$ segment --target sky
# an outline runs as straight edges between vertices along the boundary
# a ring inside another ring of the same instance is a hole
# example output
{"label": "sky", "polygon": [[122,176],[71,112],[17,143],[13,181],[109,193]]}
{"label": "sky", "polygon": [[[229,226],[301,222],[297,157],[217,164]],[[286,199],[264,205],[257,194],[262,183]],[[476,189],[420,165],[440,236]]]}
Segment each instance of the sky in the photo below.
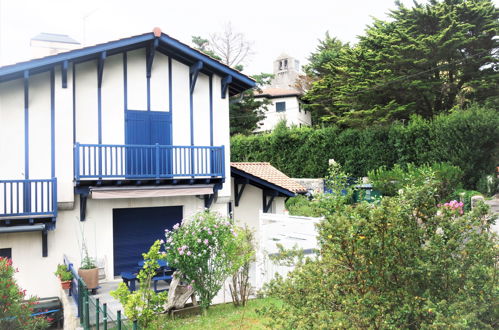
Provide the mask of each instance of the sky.
{"label": "sky", "polygon": [[[307,58],[327,32],[345,42],[355,43],[357,36],[362,34],[366,26],[372,23],[372,17],[387,19],[389,10],[395,8],[394,0],[309,0],[305,1],[259,0],[246,1],[228,0],[151,1],[145,0],[0,0],[0,66],[30,59],[30,39],[40,32],[66,34],[87,46],[152,31],[153,27],[160,27],[163,32],[185,43],[190,44],[192,36],[208,37],[210,33],[221,32],[226,24],[230,22],[234,31],[243,33],[247,40],[251,42],[253,53],[245,65],[245,73],[252,74],[263,72],[271,73],[273,60],[281,54],[285,53],[300,60],[300,64],[305,64]],[[413,0],[400,0],[407,6],[412,6]]]}

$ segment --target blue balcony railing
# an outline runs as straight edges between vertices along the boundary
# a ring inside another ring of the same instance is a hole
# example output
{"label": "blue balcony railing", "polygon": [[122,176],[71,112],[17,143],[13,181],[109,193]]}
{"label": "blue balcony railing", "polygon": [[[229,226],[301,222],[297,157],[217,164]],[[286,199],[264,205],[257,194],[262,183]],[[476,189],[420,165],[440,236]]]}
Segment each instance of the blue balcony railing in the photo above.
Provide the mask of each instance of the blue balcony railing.
{"label": "blue balcony railing", "polygon": [[84,179],[159,179],[188,177],[192,178],[207,177],[225,177],[224,146],[182,146],[152,145],[117,145],[83,144],[76,143],[74,149],[75,177],[77,181]]}
{"label": "blue balcony railing", "polygon": [[51,179],[29,180],[0,180],[0,218],[17,217],[28,217],[32,216],[41,217],[56,217],[57,213],[57,178]]}

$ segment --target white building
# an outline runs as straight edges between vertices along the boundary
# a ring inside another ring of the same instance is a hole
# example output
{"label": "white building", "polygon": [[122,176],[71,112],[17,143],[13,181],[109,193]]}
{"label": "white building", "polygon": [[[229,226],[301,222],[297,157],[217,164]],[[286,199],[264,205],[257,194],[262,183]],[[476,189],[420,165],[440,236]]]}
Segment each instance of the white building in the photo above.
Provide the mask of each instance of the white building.
{"label": "white building", "polygon": [[162,238],[163,231],[181,220],[207,207],[227,215],[231,199],[228,96],[237,94],[254,86],[254,80],[156,30],[153,32],[83,48],[0,68],[0,255],[11,257],[19,272],[16,276],[20,286],[41,297],[58,295],[59,285],[53,273],[65,254],[78,266],[81,259],[81,235],[82,231],[91,254],[103,263],[107,281],[134,266],[155,239]]}
{"label": "white building", "polygon": [[264,111],[266,118],[259,123],[255,132],[272,131],[278,123],[285,120],[288,127],[295,126],[309,126],[312,124],[310,112],[304,110],[301,103],[302,92],[296,88],[296,81],[299,77],[300,67],[299,61],[285,54],[283,54],[274,61],[274,76],[269,87],[263,90],[255,96],[258,98],[266,98],[271,102]]}

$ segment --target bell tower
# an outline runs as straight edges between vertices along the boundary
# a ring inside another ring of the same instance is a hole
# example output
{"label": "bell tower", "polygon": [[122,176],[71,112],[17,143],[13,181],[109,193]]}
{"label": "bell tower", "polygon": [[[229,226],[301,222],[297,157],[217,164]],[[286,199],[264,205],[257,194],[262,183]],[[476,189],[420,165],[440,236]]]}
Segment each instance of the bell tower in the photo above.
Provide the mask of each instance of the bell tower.
{"label": "bell tower", "polygon": [[286,54],[281,54],[274,62],[273,69],[274,79],[272,80],[271,87],[276,88],[290,89],[294,89],[295,82],[299,75],[300,67],[299,61],[292,57]]}

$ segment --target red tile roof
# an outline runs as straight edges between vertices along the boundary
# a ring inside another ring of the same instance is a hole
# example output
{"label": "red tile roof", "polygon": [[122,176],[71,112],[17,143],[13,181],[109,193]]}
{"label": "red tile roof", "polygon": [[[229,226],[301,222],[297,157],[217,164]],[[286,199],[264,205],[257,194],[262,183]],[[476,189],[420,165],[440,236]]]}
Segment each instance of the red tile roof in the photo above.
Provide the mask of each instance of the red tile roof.
{"label": "red tile roof", "polygon": [[263,89],[261,92],[255,91],[255,96],[260,97],[267,96],[272,97],[293,96],[301,96],[303,93],[294,89],[274,88],[266,88],[268,89]]}
{"label": "red tile roof", "polygon": [[290,178],[267,162],[231,162],[231,166],[239,170],[259,178],[273,184],[295,193],[303,193],[307,192],[307,189],[294,180]]}

